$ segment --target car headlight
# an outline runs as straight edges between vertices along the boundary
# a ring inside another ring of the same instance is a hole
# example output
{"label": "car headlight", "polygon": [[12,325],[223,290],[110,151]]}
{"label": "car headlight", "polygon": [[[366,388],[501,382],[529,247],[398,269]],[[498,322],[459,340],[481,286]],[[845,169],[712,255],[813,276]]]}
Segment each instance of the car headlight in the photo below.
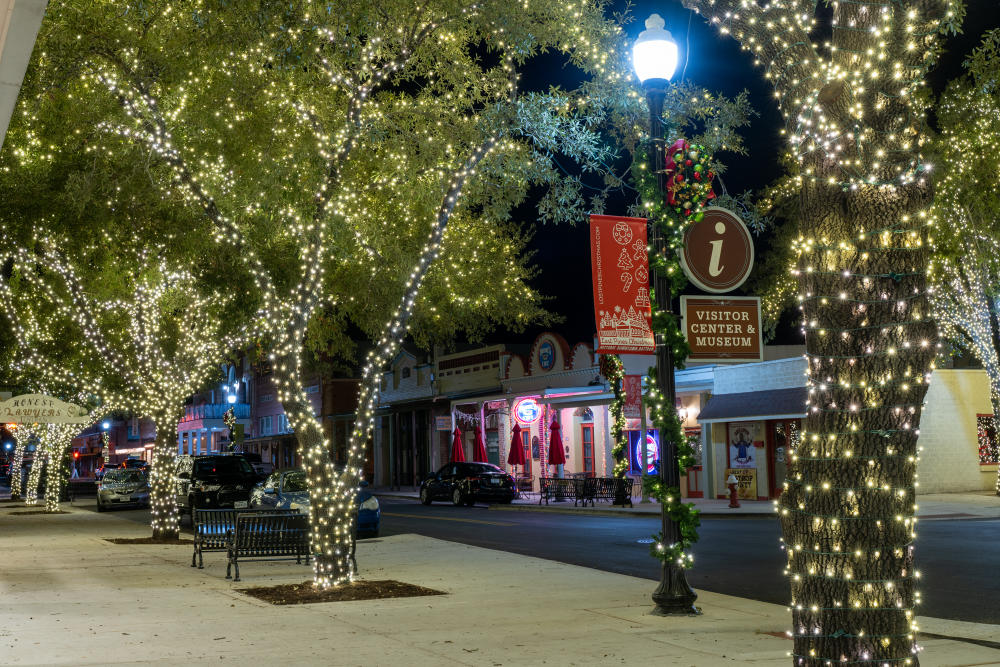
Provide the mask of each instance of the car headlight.
{"label": "car headlight", "polygon": [[379,503],[377,499],[373,496],[361,503],[360,509],[364,510],[375,511],[379,509]]}

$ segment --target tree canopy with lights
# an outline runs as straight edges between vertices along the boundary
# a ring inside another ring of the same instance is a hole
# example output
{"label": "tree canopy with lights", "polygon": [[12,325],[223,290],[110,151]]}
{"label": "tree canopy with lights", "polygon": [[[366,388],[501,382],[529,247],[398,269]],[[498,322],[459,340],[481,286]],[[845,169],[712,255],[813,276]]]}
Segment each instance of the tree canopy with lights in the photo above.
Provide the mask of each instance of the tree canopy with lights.
{"label": "tree canopy with lights", "polygon": [[[201,388],[218,362],[237,342],[226,335],[218,323],[225,320],[226,299],[207,295],[189,272],[175,270],[151,256],[151,251],[139,250],[134,275],[118,276],[124,285],[100,285],[105,276],[88,272],[86,258],[70,256],[59,248],[68,245],[58,238],[39,236],[30,247],[1,248],[6,275],[0,283],[0,302],[18,347],[13,372],[53,393],[81,397],[91,408],[89,424],[111,410],[126,410],[153,421],[157,432],[150,478],[153,537],[176,538],[178,534],[175,482],[176,428],[188,396]],[[43,451],[48,455],[50,479],[80,426],[51,425],[39,432]],[[49,484],[46,503],[51,507],[60,485]]]}
{"label": "tree canopy with lights", "polygon": [[[936,112],[940,133],[936,140],[935,202],[933,207],[935,255],[931,274],[934,290],[931,302],[944,336],[980,360],[988,376],[994,421],[1000,420],[1000,241],[997,234],[1000,211],[1000,85],[1000,29],[988,33],[966,63],[969,71],[966,76],[951,83],[938,102]],[[998,477],[996,489],[1000,495],[1000,481]]]}
{"label": "tree canopy with lights", "polygon": [[809,397],[801,441],[789,450],[788,476],[778,503],[791,584],[793,665],[918,664],[914,608],[918,597],[914,567],[916,446],[922,403],[936,350],[936,326],[930,316],[927,274],[929,247],[926,242],[931,192],[925,150],[926,74],[937,58],[943,33],[959,30],[965,7],[957,0],[833,0],[822,16],[816,3],[793,0],[681,0],[685,6],[700,13],[724,34],[736,38],[772,84],[794,160],[799,232],[796,242],[798,296],[807,348]]}
{"label": "tree canopy with lights", "polygon": [[[608,166],[616,155],[600,132],[613,115],[617,132],[632,133],[641,106],[621,88],[620,27],[604,18],[600,2],[540,3],[511,12],[507,2],[341,3],[333,13],[325,2],[152,2],[100,3],[68,0],[50,3],[11,140],[9,174],[19,167],[46,175],[48,163],[72,151],[99,165],[96,176],[79,165],[61,182],[106,211],[110,226],[119,225],[114,213],[145,201],[135,193],[149,191],[168,215],[159,230],[156,215],[133,216],[141,234],[165,243],[171,251],[212,261],[203,241],[236,260],[228,280],[252,301],[251,316],[302,452],[310,482],[312,539],[317,583],[330,586],[352,577],[353,492],[371,426],[378,371],[406,333],[425,343],[497,323],[520,326],[543,315],[538,294],[524,283],[531,274],[516,210],[531,195],[541,198],[536,216],[543,222],[571,222],[600,207],[607,190],[622,185]],[[324,352],[350,349],[350,342],[329,334],[355,325],[377,343],[366,364],[358,416],[344,472],[332,467],[328,443],[306,397],[300,376],[307,344]],[[548,51],[557,52],[586,79],[578,90],[523,91],[518,78],[533,58]],[[123,166],[138,176],[120,191],[110,185]],[[590,197],[576,170],[595,175],[601,183]]]}

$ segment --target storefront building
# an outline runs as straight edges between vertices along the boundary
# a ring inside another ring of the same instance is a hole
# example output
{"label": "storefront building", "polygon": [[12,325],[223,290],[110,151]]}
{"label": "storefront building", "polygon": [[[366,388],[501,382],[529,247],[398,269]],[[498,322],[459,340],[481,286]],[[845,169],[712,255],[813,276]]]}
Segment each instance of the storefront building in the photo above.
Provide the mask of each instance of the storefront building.
{"label": "storefront building", "polygon": [[[705,464],[709,497],[727,498],[726,479],[731,472],[739,479],[740,497],[749,500],[772,500],[780,496],[787,469],[787,451],[798,444],[806,411],[806,363],[803,356],[729,366],[710,366],[713,377],[712,395],[697,418],[704,430]],[[991,409],[988,379],[982,369],[939,368],[933,372],[920,423],[918,478],[918,494],[991,491],[995,488],[998,462],[998,442],[991,428]]]}

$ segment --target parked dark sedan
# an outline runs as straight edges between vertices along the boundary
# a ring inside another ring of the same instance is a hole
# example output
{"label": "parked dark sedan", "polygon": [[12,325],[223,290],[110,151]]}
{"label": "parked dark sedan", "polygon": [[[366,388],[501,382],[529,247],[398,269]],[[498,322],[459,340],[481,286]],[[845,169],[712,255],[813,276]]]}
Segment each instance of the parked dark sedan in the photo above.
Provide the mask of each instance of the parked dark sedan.
{"label": "parked dark sedan", "polygon": [[194,509],[248,508],[251,490],[257,481],[256,474],[248,461],[240,455],[202,455],[198,456],[182,455],[177,458],[177,471],[176,482],[178,506],[182,514],[189,514],[193,517]]}
{"label": "parked dark sedan", "polygon": [[450,463],[442,467],[437,473],[433,473],[423,480],[420,490],[420,499],[423,504],[428,505],[435,500],[451,500],[453,504],[472,506],[476,501],[510,503],[517,495],[514,478],[495,465],[475,462],[462,463]]}

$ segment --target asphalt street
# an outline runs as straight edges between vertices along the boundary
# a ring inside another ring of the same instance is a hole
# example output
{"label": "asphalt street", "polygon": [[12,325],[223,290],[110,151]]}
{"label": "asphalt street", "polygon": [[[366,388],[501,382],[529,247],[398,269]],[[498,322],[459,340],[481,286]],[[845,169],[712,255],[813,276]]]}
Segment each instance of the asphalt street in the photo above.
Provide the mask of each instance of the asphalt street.
{"label": "asphalt street", "polygon": [[[554,560],[658,581],[658,563],[649,554],[649,538],[660,529],[656,517],[573,515],[544,512],[491,510],[481,505],[469,508],[438,502],[426,508],[417,501],[382,499],[382,535],[410,533]],[[1000,623],[1000,582],[992,573],[1000,559],[1000,520],[924,520],[918,524],[917,557],[923,603],[917,612],[925,616],[994,624]],[[783,556],[779,546],[780,530],[776,518],[719,518],[703,517],[694,551],[695,565],[687,577],[694,588],[780,604],[788,604],[788,586],[783,574]],[[148,524],[149,510],[121,510],[111,516]],[[94,509],[92,500],[80,500],[77,507]],[[182,531],[190,531],[184,519]]]}

